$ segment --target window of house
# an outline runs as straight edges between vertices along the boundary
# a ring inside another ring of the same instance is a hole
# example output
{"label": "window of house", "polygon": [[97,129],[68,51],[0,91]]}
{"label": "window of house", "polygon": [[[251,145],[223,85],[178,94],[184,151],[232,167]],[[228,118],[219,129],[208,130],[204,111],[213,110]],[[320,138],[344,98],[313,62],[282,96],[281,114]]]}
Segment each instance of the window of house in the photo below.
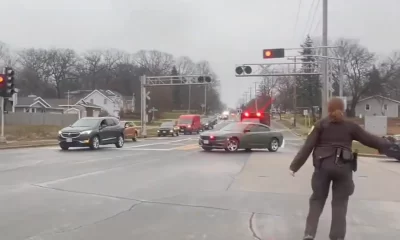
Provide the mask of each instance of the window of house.
{"label": "window of house", "polygon": [[370,110],[370,105],[368,104],[365,105],[365,110],[368,110],[366,111]]}
{"label": "window of house", "polygon": [[385,111],[389,109],[388,108],[387,104],[385,104],[384,103],[383,108]]}
{"label": "window of house", "polygon": [[107,104],[107,99],[104,99],[104,104]]}

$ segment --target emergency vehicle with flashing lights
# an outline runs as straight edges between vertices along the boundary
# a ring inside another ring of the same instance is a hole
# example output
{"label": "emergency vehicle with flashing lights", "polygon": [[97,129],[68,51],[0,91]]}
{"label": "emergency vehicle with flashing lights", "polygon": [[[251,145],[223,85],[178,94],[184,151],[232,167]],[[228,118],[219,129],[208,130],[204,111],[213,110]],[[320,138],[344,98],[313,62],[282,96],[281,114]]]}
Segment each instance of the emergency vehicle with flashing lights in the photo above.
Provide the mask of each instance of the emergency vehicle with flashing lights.
{"label": "emergency vehicle with flashing lights", "polygon": [[270,114],[262,112],[250,112],[246,111],[241,113],[240,120],[242,122],[254,122],[264,124],[270,126]]}

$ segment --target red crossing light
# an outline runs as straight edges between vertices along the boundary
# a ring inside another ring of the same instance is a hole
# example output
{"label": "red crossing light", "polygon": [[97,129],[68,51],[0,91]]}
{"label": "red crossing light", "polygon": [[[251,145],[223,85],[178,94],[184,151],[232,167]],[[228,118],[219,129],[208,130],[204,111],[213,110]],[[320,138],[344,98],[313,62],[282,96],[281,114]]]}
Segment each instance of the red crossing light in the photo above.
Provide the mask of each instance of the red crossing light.
{"label": "red crossing light", "polygon": [[246,112],[243,114],[247,117],[249,117],[249,114],[250,113]]}

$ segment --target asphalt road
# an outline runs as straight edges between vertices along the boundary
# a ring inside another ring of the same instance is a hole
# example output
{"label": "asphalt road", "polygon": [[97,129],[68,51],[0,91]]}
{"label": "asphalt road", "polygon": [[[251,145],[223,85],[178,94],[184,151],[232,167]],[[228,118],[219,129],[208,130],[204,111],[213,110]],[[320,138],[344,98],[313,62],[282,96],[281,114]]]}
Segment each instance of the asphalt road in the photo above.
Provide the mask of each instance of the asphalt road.
{"label": "asphalt road", "polygon": [[[288,173],[288,166],[302,141],[279,125],[274,125],[283,132],[287,140],[285,148],[276,153],[262,151],[227,153],[223,151],[203,152],[197,147],[197,135],[144,140],[134,143],[128,143],[121,149],[110,146],[94,151],[84,149],[64,152],[54,147],[0,151],[0,239],[9,240],[27,239],[32,240],[113,240],[179,240],[183,239],[240,240],[261,239],[288,240],[301,239],[308,206],[312,168],[310,160],[294,179]],[[349,207],[348,222],[348,238],[353,240],[398,239],[400,235],[400,195],[397,184],[400,180],[400,164],[389,160],[363,159],[359,164],[360,171],[355,174],[356,190]],[[318,239],[327,239],[329,227],[331,209],[328,202],[319,226]]]}

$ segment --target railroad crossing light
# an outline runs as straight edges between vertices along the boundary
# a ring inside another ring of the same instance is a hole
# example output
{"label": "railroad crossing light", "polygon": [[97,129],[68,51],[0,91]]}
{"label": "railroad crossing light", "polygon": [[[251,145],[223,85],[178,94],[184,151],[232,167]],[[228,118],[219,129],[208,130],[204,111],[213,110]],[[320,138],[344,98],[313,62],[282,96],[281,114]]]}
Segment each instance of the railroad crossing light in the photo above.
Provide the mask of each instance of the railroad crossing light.
{"label": "railroad crossing light", "polygon": [[211,77],[207,76],[202,76],[198,77],[198,82],[200,83],[207,82],[205,83],[210,83],[211,81]]}
{"label": "railroad crossing light", "polygon": [[240,75],[244,73],[243,72],[247,74],[251,74],[252,72],[252,68],[249,66],[240,66],[236,68],[235,71],[238,74],[236,75]]}
{"label": "railroad crossing light", "polygon": [[282,48],[278,48],[280,49],[264,49],[263,52],[263,57],[264,59],[277,58],[284,58],[285,54],[284,53],[284,49]]}

